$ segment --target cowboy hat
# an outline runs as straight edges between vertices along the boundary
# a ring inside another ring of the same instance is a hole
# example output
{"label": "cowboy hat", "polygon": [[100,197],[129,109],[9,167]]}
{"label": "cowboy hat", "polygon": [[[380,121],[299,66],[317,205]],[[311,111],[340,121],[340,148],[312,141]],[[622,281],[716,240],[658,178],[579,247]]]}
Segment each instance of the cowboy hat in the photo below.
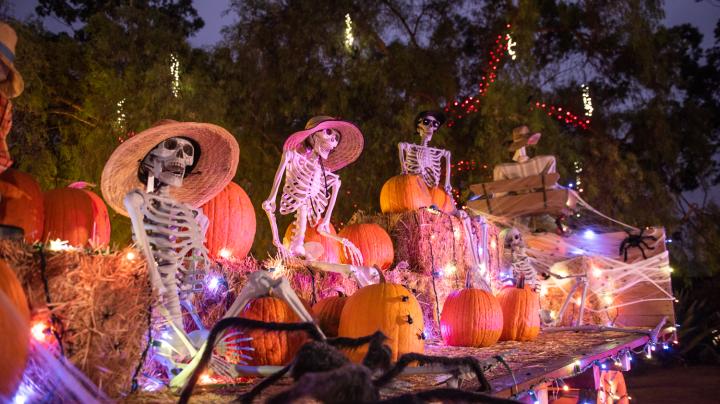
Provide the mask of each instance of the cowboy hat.
{"label": "cowboy hat", "polygon": [[16,69],[14,64],[15,56],[15,51],[17,40],[17,36],[13,28],[6,23],[0,21],[0,61],[8,68],[8,74],[6,79],[0,83],[0,93],[7,98],[12,98],[16,97],[22,93],[24,88],[24,82],[21,75]]}
{"label": "cowboy hat", "polygon": [[283,146],[283,151],[293,150],[297,150],[303,147],[304,142],[314,133],[326,129],[336,129],[340,134],[340,138],[337,147],[330,152],[327,158],[323,163],[325,168],[330,171],[336,171],[345,166],[353,162],[358,158],[362,151],[364,143],[364,138],[358,127],[349,122],[328,116],[317,116],[308,120],[304,130],[296,132],[289,136]]}
{"label": "cowboy hat", "polygon": [[124,196],[131,190],[145,188],[145,184],[140,179],[139,165],[151,150],[164,140],[174,137],[180,137],[188,139],[199,147],[194,164],[188,171],[181,187],[170,187],[170,195],[176,200],[198,208],[219,193],[233,178],[237,169],[239,158],[239,146],[236,140],[227,130],[215,124],[164,120],[126,140],[117,147],[106,163],[101,176],[101,189],[106,202],[118,213],[128,217],[123,201]]}
{"label": "cowboy hat", "polygon": [[523,125],[517,127],[513,129],[512,136],[508,150],[513,152],[523,147],[531,145],[535,145],[540,139],[542,133],[535,133],[531,134],[529,129],[527,125]]}

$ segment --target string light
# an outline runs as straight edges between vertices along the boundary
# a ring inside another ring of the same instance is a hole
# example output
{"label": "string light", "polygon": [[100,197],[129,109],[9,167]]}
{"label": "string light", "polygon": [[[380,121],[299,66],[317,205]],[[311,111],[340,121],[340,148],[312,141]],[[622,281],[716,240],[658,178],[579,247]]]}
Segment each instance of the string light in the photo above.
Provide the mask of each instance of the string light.
{"label": "string light", "polygon": [[43,320],[34,321],[30,329],[32,335],[34,339],[40,342],[46,342],[47,333],[50,329],[50,324]]}
{"label": "string light", "polygon": [[174,97],[176,98],[179,96],[180,86],[180,65],[179,61],[175,55],[176,54],[170,54],[170,74],[172,79],[171,82],[171,90]]}
{"label": "string light", "polygon": [[[117,116],[114,124],[117,130],[124,133],[125,129],[126,115],[124,111],[124,106],[126,99],[124,98],[117,102],[116,107],[116,114]],[[126,140],[121,138],[120,142]]]}
{"label": "string light", "polygon": [[591,117],[593,112],[592,100],[590,95],[589,88],[586,84],[582,84],[581,86],[582,92],[582,98],[586,117]]}
{"label": "string light", "polygon": [[125,258],[129,261],[133,261],[136,257],[136,254],[134,252],[130,251],[126,254]]}
{"label": "string light", "polygon": [[510,34],[506,34],[507,42],[507,51],[512,60],[515,60],[517,55],[514,49],[517,43],[513,40]]}
{"label": "string light", "polygon": [[[478,89],[476,93],[470,95],[459,101],[457,100],[445,107],[445,111],[448,117],[447,127],[453,127],[457,120],[461,119],[472,113],[479,112],[480,97],[486,96],[488,88],[492,85],[497,77],[497,70],[508,48],[508,44],[511,39],[509,33],[504,35],[498,35],[495,41],[495,48],[489,52],[488,62],[484,70],[484,74],[478,84]],[[505,27],[509,30],[512,26],[508,23]]]}
{"label": "string light", "polygon": [[351,51],[353,48],[354,42],[353,27],[353,23],[351,17],[348,12],[345,16],[345,21],[344,44],[347,51]]}
{"label": "string light", "polygon": [[563,107],[552,105],[538,101],[531,105],[531,109],[539,109],[544,111],[547,115],[567,124],[587,130],[589,127],[591,121],[588,117],[582,118]]}
{"label": "string light", "polygon": [[582,187],[583,182],[580,176],[583,170],[582,165],[579,161],[574,161],[573,164],[573,170],[575,174],[575,185],[577,189],[578,192],[581,193],[584,191],[583,186]]}
{"label": "string light", "polygon": [[228,248],[224,247],[219,250],[218,255],[219,256],[224,259],[230,259],[232,256],[232,250]]}

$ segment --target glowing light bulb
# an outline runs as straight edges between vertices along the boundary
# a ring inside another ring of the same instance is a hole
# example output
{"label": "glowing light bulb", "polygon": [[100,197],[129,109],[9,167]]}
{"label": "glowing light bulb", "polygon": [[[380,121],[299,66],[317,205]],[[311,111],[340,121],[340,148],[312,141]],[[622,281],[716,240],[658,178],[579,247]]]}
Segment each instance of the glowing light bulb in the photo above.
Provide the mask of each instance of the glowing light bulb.
{"label": "glowing light bulb", "polygon": [[594,239],[596,235],[594,231],[589,229],[583,233],[583,237],[589,240],[590,240]]}
{"label": "glowing light bulb", "polygon": [[490,247],[493,251],[494,250],[497,248],[497,243],[495,239],[492,239],[490,243]]}
{"label": "glowing light bulb", "polygon": [[217,276],[212,276],[209,281],[208,280],[207,286],[210,291],[214,292],[216,291],[218,287],[220,282]]}
{"label": "glowing light bulb", "polygon": [[569,387],[567,384],[565,384],[562,386],[562,390],[566,392],[569,391],[570,388]]}
{"label": "glowing light bulb", "polygon": [[125,258],[129,261],[133,261],[136,257],[136,254],[134,252],[130,251],[126,254]]}
{"label": "glowing light bulb", "polygon": [[228,259],[232,257],[232,250],[228,248],[224,247],[225,248],[221,248],[218,253],[219,256],[224,259]]}
{"label": "glowing light bulb", "polygon": [[603,301],[604,301],[606,305],[611,305],[613,302],[614,301],[613,296],[608,294],[603,297]]}
{"label": "glowing light bulb", "polygon": [[31,327],[31,333],[34,339],[40,342],[44,342],[46,338],[45,331],[49,328],[47,323],[43,321],[36,321]]}
{"label": "glowing light bulb", "polygon": [[594,277],[599,278],[601,277],[602,273],[602,271],[598,268],[593,266],[592,273]]}
{"label": "glowing light bulb", "polygon": [[457,268],[453,263],[449,263],[443,268],[443,272],[445,276],[449,277],[453,275],[454,275],[457,270]]}
{"label": "glowing light bulb", "polygon": [[576,360],[574,363],[575,366],[579,367],[581,366],[581,362],[580,360]]}
{"label": "glowing light bulb", "polygon": [[214,383],[213,382],[213,379],[206,373],[204,373],[200,375],[198,382],[203,385],[210,384]]}

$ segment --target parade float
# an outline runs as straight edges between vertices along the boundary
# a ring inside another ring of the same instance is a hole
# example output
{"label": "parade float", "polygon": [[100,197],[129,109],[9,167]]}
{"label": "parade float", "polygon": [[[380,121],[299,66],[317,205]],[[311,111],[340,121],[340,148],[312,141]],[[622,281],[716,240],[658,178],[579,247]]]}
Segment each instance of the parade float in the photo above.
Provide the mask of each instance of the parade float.
{"label": "parade float", "polygon": [[[538,142],[540,135],[521,125],[513,130],[510,148],[514,162],[496,166],[493,181],[469,186],[472,195],[462,207],[451,192],[451,152],[428,145],[434,133],[448,123],[446,111],[422,111],[413,122],[421,143],[399,143],[400,171],[377,190],[381,212],[357,212],[339,232],[329,223],[342,186],[339,170],[359,158],[364,140],[358,124],[328,116],[317,116],[285,140],[279,167],[262,208],[268,218],[275,250],[262,261],[248,255],[256,226],[253,206],[240,186],[232,181],[238,171],[240,146],[229,131],[214,124],[163,120],[122,142],[106,162],[100,186],[102,198],[82,183],[42,193],[32,176],[9,169],[0,175],[1,207],[5,238],[0,243],[0,320],[8,342],[1,351],[0,396],[20,402],[166,402],[252,400],[283,402],[308,396],[326,402],[360,402],[451,399],[482,402],[550,402],[561,397],[579,399],[587,390],[601,403],[627,403],[630,398],[621,373],[630,369],[633,355],[647,356],[676,342],[669,260],[663,227],[636,228],[600,213],[575,190],[559,185],[554,156],[528,157],[526,148]],[[134,244],[120,249],[108,248],[107,206],[131,219]],[[597,217],[597,225],[571,231],[563,227],[562,216],[581,214]],[[276,213],[295,218],[282,239],[279,232]]]}

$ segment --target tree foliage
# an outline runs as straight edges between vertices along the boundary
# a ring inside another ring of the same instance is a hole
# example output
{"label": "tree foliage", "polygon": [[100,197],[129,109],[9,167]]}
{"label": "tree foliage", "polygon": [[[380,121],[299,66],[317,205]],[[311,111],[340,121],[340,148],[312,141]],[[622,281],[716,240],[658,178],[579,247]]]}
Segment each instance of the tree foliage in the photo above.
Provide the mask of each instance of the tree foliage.
{"label": "tree foliage", "polygon": [[[674,246],[679,265],[692,275],[699,264],[710,273],[720,273],[719,263],[698,249],[717,250],[720,241],[707,235],[706,215],[717,217],[717,208],[708,205],[692,207],[685,197],[688,191],[706,190],[718,182],[720,48],[717,39],[713,48],[703,50],[699,30],[689,25],[663,27],[660,0],[509,1],[314,0],[234,0],[229,7],[236,21],[224,29],[224,40],[210,49],[192,49],[186,39],[204,25],[189,0],[103,1],[98,2],[41,0],[37,13],[57,17],[76,28],[72,36],[50,33],[37,21],[14,22],[19,33],[18,64],[27,82],[26,92],[17,100],[14,130],[9,139],[19,167],[36,175],[47,189],[80,179],[98,183],[104,162],[127,131],[140,131],[161,118],[217,123],[234,133],[241,147],[240,167],[235,178],[254,200],[259,224],[253,252],[262,258],[270,248],[270,230],[260,204],[267,197],[285,138],[316,114],[331,114],[357,122],[365,137],[365,149],[360,159],[340,172],[343,183],[333,222],[340,226],[355,210],[377,211],[381,183],[399,172],[396,144],[400,141],[414,141],[412,118],[419,110],[446,106],[462,96],[475,94],[497,36],[505,33],[510,23],[518,58],[504,60],[498,67],[498,76],[479,104],[479,111],[440,131],[432,143],[452,151],[454,160],[477,160],[478,170],[453,178],[456,187],[490,179],[492,166],[509,158],[503,144],[514,126],[525,123],[544,134],[537,153],[556,154],[563,183],[573,180],[573,162],[583,165],[584,197],[598,209],[633,225],[663,225],[683,238]],[[552,103],[582,115],[581,84],[589,85],[595,110],[590,131],[576,129],[533,107],[536,102]],[[172,95],[170,57],[180,60],[180,96]],[[126,243],[130,234],[126,221],[114,216],[114,241]],[[351,50],[344,46],[345,14],[352,16],[355,41]]]}

